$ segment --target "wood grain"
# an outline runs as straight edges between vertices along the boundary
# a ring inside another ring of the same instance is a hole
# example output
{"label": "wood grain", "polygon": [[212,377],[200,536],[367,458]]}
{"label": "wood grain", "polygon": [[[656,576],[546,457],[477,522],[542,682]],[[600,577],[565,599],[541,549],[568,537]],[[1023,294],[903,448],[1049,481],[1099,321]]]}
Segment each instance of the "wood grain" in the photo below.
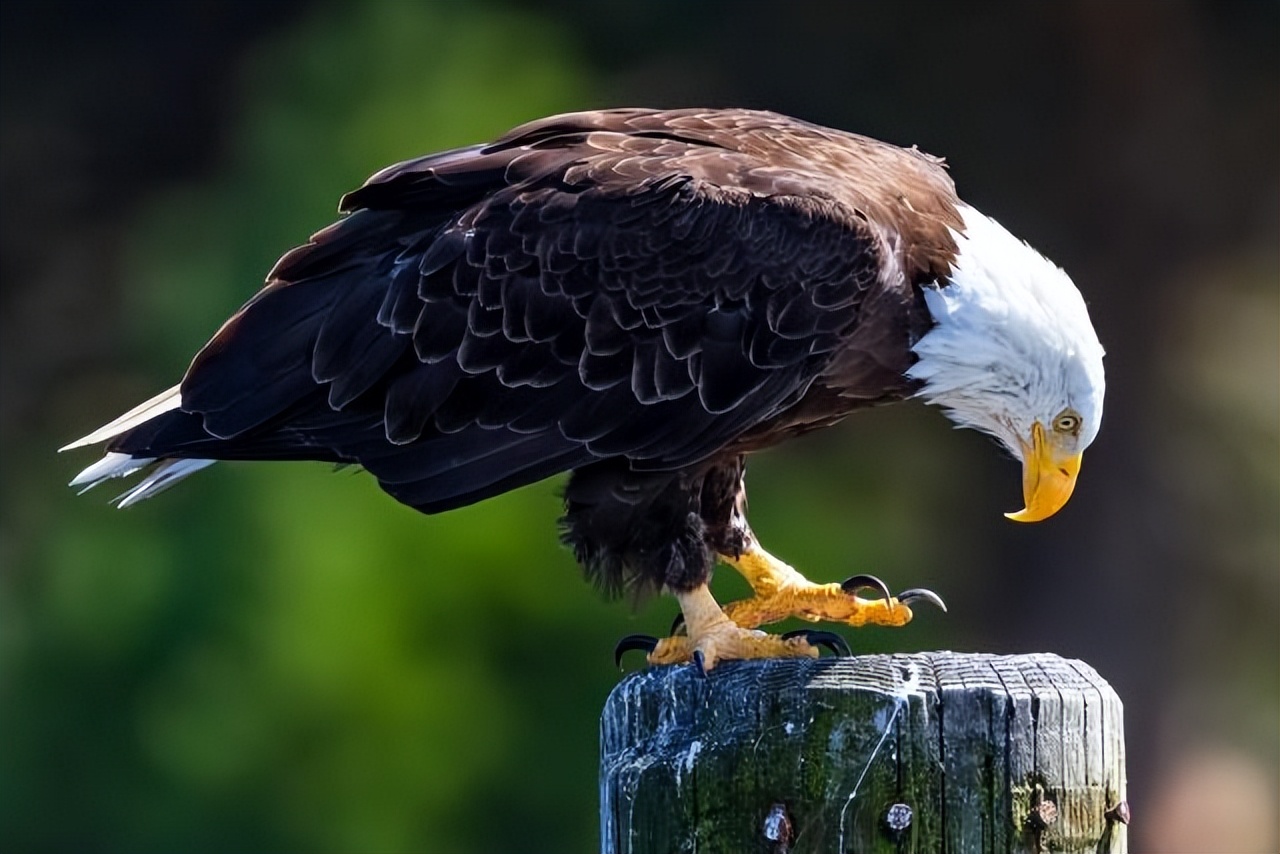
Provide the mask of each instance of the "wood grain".
{"label": "wood grain", "polygon": [[630,675],[611,694],[601,719],[601,849],[612,854],[670,854],[674,852],[964,852],[1126,852],[1126,828],[1104,814],[1125,798],[1122,703],[1111,688],[1089,665],[1051,655],[1002,656],[942,652],[905,655],[726,663],[705,677],[690,666],[655,668]]}

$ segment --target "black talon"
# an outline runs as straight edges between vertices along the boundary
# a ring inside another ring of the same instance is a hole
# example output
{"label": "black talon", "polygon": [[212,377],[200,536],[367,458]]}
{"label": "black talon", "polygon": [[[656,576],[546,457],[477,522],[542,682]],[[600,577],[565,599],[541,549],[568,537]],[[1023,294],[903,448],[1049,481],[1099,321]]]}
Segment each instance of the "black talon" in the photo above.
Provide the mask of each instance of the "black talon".
{"label": "black talon", "polygon": [[651,653],[655,648],[659,640],[652,636],[640,634],[631,634],[618,641],[614,649],[615,665],[620,668],[622,658],[628,651],[641,650]]}
{"label": "black talon", "polygon": [[701,651],[695,649],[692,654],[692,662],[697,668],[698,674],[704,677],[707,675],[707,671],[705,667],[705,660]]}
{"label": "black talon", "polygon": [[916,600],[923,600],[935,606],[945,613],[948,610],[944,601],[937,594],[930,590],[922,588],[912,588],[899,593],[897,597],[900,603],[907,604]]}
{"label": "black talon", "polygon": [[875,589],[880,591],[886,601],[892,599],[892,595],[884,581],[875,576],[867,574],[858,574],[851,577],[842,582],[841,587],[846,593],[853,594],[862,589]]}
{"label": "black talon", "polygon": [[682,612],[678,612],[672,622],[669,634],[673,636],[675,635],[684,627],[685,623],[684,617]]}
{"label": "black talon", "polygon": [[802,636],[811,646],[824,646],[837,656],[851,656],[852,652],[845,639],[841,636],[835,633],[827,631],[802,629],[785,633],[781,637],[786,640]]}

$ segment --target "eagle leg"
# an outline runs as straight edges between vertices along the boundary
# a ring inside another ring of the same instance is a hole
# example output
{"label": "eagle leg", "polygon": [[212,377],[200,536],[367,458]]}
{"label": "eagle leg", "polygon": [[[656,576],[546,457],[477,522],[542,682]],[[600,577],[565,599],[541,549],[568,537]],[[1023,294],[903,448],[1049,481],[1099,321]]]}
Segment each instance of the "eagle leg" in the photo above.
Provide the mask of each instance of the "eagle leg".
{"label": "eagle leg", "polygon": [[729,619],[705,584],[688,591],[675,593],[684,617],[685,633],[658,640],[646,659],[651,665],[674,664],[692,661],[698,664],[704,672],[711,671],[719,661],[763,658],[796,657],[819,657],[818,644],[826,642],[819,632],[813,635],[814,643],[810,643],[810,635],[805,633],[782,637],[739,626]]}
{"label": "eagle leg", "polygon": [[919,599],[929,601],[946,611],[942,600],[930,591],[919,589],[905,591],[897,597],[889,595],[874,600],[857,596],[858,589],[876,588],[888,593],[882,582],[870,576],[855,576],[844,583],[814,584],[792,567],[771,555],[749,537],[740,554],[722,554],[721,559],[739,571],[749,583],[755,594],[752,598],[729,603],[723,611],[739,627],[750,629],[792,617],[813,621],[825,620],[855,626],[867,625],[902,626],[912,619],[913,613],[907,602]]}

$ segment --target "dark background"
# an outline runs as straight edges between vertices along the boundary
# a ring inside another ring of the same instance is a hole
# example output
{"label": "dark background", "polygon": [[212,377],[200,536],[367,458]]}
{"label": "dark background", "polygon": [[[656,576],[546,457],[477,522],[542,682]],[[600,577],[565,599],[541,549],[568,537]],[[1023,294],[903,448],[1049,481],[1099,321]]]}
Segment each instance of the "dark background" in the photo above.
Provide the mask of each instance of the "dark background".
{"label": "dark background", "polygon": [[962,195],[1065,267],[1085,294],[1108,355],[1107,415],[1071,505],[1048,523],[1022,528],[999,516],[1019,505],[1018,470],[986,441],[915,404],[881,410],[759,458],[752,470],[753,523],[772,549],[821,581],[863,570],[942,592],[953,609],[902,629],[847,632],[861,650],[1051,651],[1091,662],[1125,700],[1134,851],[1275,851],[1280,650],[1280,356],[1279,5],[1273,2],[847,3],[592,2],[413,4],[407,2],[45,3],[0,4],[0,211],[0,844],[7,850],[590,851],[596,844],[596,714],[617,677],[608,654],[618,635],[665,628],[675,605],[601,605],[555,540],[555,483],[546,483],[443,517],[423,518],[383,497],[368,478],[312,465],[219,465],[158,500],[121,514],[106,505],[111,486],[80,499],[62,485],[94,457],[53,451],[177,380],[191,354],[257,286],[277,255],[329,220],[338,196],[390,161],[487,137],[547,112],[610,105],[762,106],[947,156]]}

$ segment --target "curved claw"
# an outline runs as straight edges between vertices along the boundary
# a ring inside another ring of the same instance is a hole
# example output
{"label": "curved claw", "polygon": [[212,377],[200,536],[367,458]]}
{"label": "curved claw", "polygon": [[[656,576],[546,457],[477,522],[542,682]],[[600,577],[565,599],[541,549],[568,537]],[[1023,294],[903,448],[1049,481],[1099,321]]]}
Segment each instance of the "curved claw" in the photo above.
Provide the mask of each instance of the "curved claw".
{"label": "curved claw", "polygon": [[937,594],[930,590],[922,588],[914,588],[902,591],[897,596],[898,602],[908,604],[914,601],[919,600],[927,602],[938,608],[945,613],[948,610],[944,601]]}
{"label": "curved claw", "polygon": [[859,574],[850,577],[841,583],[841,587],[846,593],[853,594],[862,589],[875,589],[883,593],[883,598],[887,601],[893,599],[892,595],[884,581],[875,576],[867,574]]}
{"label": "curved claw", "polygon": [[643,650],[647,654],[652,652],[658,644],[658,639],[652,636],[640,634],[631,634],[618,641],[614,649],[615,666],[621,667],[621,661],[626,652],[636,650]]}
{"label": "curved claw", "polygon": [[705,665],[705,659],[701,650],[695,649],[692,653],[692,662],[694,666],[696,666],[698,674],[704,677],[707,675],[707,669]]}
{"label": "curved claw", "polygon": [[845,639],[841,636],[835,633],[827,631],[802,629],[785,633],[781,637],[785,640],[801,637],[812,646],[819,647],[825,647],[837,656],[851,656],[852,652]]}

